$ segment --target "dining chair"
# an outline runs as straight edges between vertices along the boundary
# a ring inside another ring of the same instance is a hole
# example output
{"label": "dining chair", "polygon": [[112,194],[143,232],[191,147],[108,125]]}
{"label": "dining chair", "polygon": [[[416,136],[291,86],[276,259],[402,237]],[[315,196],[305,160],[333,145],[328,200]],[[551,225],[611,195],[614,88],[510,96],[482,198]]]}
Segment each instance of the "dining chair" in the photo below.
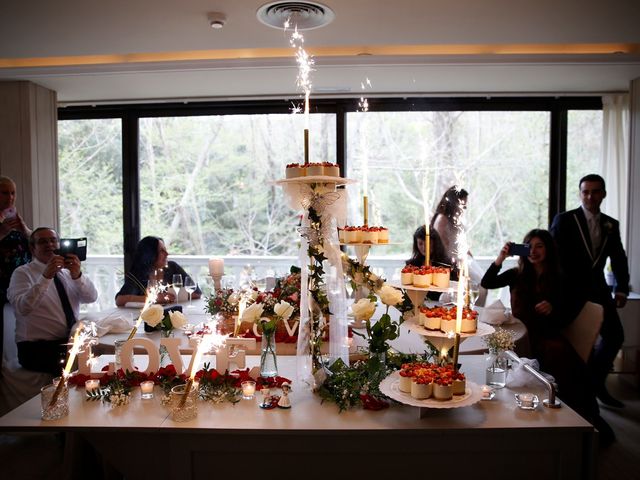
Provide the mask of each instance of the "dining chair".
{"label": "dining chair", "polygon": [[563,334],[571,344],[582,359],[587,362],[595,344],[603,321],[603,306],[590,302],[586,302],[582,309],[573,322],[564,329]]}

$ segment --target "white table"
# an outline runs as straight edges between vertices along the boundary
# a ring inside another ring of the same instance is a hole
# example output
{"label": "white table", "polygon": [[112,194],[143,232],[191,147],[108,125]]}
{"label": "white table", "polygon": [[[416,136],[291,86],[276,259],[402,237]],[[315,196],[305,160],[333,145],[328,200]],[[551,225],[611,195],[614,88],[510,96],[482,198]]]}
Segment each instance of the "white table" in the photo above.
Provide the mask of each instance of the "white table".
{"label": "white table", "polygon": [[[214,405],[200,402],[197,419],[183,423],[173,422],[158,398],[143,402],[135,391],[130,405],[113,409],[107,405],[84,401],[82,390],[70,391],[70,416],[46,423],[40,419],[40,399],[35,397],[0,419],[0,431],[69,431],[90,443],[118,470],[128,478],[209,478],[229,475],[235,478],[249,464],[252,476],[281,477],[304,471],[304,478],[379,478],[401,472],[442,476],[449,474],[454,467],[458,478],[495,478],[496,472],[509,472],[520,479],[561,478],[590,478],[593,472],[594,428],[566,406],[556,410],[539,407],[534,412],[517,409],[511,389],[499,390],[494,400],[459,409],[431,410],[422,419],[416,407],[398,405],[376,412],[358,409],[340,413],[334,404],[326,403],[294,380],[290,410],[260,410],[256,400]],[[462,369],[473,383],[484,383],[482,357],[462,356]],[[280,374],[295,380],[295,357],[280,357]],[[536,385],[528,390],[544,398],[544,389]],[[249,364],[257,365],[257,357],[249,357]]]}

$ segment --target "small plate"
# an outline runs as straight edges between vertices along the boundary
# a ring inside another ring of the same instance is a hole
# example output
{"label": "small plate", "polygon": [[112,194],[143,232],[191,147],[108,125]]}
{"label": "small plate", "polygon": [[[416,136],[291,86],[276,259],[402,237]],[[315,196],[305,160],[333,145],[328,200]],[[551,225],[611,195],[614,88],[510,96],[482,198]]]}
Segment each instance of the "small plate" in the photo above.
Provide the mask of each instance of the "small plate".
{"label": "small plate", "polygon": [[[520,394],[514,394],[515,399],[517,404],[520,409],[529,410],[534,410],[538,407],[539,403],[539,399],[537,395],[531,394],[522,393]],[[531,395],[531,400],[527,401],[522,398],[525,395]]]}

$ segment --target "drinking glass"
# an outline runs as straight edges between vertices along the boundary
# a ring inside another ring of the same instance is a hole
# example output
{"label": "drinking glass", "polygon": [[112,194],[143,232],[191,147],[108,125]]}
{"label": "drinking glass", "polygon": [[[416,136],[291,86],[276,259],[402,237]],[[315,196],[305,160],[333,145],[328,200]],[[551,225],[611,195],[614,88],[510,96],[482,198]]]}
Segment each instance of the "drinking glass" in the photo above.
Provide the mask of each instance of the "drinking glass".
{"label": "drinking glass", "polygon": [[180,274],[174,274],[172,277],[172,287],[175,293],[175,301],[177,304],[180,289],[183,287],[183,282],[182,275]]}
{"label": "drinking glass", "polygon": [[194,308],[192,305],[192,295],[195,291],[197,287],[196,283],[190,276],[186,276],[184,280],[184,288],[187,292],[189,296],[189,304],[187,308],[190,309]]}

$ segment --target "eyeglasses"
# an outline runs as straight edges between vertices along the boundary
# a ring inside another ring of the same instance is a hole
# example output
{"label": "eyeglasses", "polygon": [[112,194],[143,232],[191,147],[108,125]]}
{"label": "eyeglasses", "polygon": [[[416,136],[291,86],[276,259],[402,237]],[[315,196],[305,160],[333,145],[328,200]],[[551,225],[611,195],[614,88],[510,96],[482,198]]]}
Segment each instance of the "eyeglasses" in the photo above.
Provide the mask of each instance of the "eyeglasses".
{"label": "eyeglasses", "polygon": [[36,240],[36,244],[41,245],[45,245],[50,243],[53,244],[58,244],[59,240],[58,238],[54,237],[46,237],[42,238],[39,238]]}

